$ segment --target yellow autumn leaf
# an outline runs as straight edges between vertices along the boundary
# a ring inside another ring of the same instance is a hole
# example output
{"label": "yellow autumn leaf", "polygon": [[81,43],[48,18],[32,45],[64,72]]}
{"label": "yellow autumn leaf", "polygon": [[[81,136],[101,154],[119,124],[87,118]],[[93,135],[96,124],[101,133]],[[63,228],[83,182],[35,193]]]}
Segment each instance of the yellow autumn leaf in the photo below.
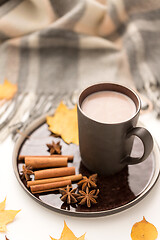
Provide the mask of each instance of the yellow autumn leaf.
{"label": "yellow autumn leaf", "polygon": [[134,224],[131,231],[131,236],[132,240],[153,240],[157,239],[158,233],[156,227],[152,224],[146,221],[146,220],[143,216],[143,220]]}
{"label": "yellow autumn leaf", "polygon": [[7,230],[6,225],[7,224],[13,221],[15,217],[20,210],[3,210],[5,209],[5,205],[6,199],[4,201],[0,203],[0,232],[5,232]]}
{"label": "yellow autumn leaf", "polygon": [[46,119],[47,123],[49,126],[49,130],[55,134],[61,136],[64,141],[69,144],[72,143],[74,143],[78,145],[78,128],[77,111],[77,107],[76,105],[73,109],[69,109],[63,102],[61,102],[55,112],[53,116],[47,116]]}
{"label": "yellow autumn leaf", "polygon": [[4,99],[8,100],[13,98],[16,93],[18,88],[17,89],[17,84],[13,84],[11,83],[7,80],[5,80],[3,84],[0,84],[0,100]]}
{"label": "yellow autumn leaf", "polygon": [[[64,226],[61,236],[59,240],[80,240],[84,240],[85,238],[85,234],[78,238],[73,234],[73,233],[68,227],[65,221],[64,222]],[[58,239],[53,238],[51,237],[52,240],[58,240]]]}
{"label": "yellow autumn leaf", "polygon": [[6,197],[3,202],[0,203],[0,211],[4,210],[5,209],[6,199]]}

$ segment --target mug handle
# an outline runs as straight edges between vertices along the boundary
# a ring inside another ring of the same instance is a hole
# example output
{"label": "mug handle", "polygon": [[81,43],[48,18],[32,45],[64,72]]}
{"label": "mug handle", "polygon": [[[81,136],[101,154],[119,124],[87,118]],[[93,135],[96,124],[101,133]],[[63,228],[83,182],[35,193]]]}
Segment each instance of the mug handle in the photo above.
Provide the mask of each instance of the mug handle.
{"label": "mug handle", "polygon": [[128,156],[124,159],[122,160],[123,164],[124,162],[128,165],[132,165],[135,164],[140,163],[146,159],[149,155],[151,152],[153,148],[153,139],[151,135],[148,130],[142,127],[134,127],[136,128],[132,128],[127,135],[127,139],[128,138],[134,135],[140,138],[143,144],[144,148],[144,152],[142,156],[142,157],[139,158],[135,157],[137,158],[129,156]]}

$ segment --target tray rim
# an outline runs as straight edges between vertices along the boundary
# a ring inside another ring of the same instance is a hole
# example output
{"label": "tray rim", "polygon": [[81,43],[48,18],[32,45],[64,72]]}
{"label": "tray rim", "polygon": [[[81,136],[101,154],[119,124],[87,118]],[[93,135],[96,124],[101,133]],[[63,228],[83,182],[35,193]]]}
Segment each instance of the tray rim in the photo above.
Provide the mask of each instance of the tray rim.
{"label": "tray rim", "polygon": [[[100,217],[115,214],[124,211],[138,203],[140,201],[149,193],[156,183],[160,175],[160,161],[158,161],[158,158],[160,158],[160,149],[155,139],[153,138],[154,142],[154,146],[152,152],[154,153],[155,157],[155,163],[154,161],[155,167],[154,172],[149,184],[147,186],[143,192],[137,197],[131,201],[123,205],[122,206],[107,210],[94,212],[71,212],[68,210],[57,208],[53,206],[46,203],[39,199],[28,190],[21,180],[19,174],[17,164],[17,156],[18,156],[21,144],[23,143],[27,136],[42,124],[45,123],[46,117],[46,115],[48,115],[51,113],[47,114],[46,114],[35,120],[29,125],[23,133],[23,135],[20,135],[16,142],[15,143],[12,156],[12,164],[15,176],[16,176],[17,180],[28,195],[41,205],[56,212],[67,215],[79,217]],[[141,125],[143,125],[142,122]]]}

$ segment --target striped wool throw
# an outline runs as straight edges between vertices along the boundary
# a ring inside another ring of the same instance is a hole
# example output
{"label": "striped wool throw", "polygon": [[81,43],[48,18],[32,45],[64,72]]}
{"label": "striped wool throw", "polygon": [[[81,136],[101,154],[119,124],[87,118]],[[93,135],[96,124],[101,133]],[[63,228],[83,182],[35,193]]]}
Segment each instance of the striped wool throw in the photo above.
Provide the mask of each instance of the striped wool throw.
{"label": "striped wool throw", "polygon": [[85,87],[91,84],[99,82],[117,82],[136,89],[143,94],[150,98],[158,115],[160,115],[160,68],[159,64],[160,50],[160,0],[9,0],[0,0],[0,84],[6,78],[13,83],[18,83],[18,92],[14,99],[8,102],[4,101],[0,101],[0,141],[2,141],[11,133],[15,136],[16,130],[23,130],[36,118],[55,108],[62,99],[71,105],[75,103],[79,92]]}

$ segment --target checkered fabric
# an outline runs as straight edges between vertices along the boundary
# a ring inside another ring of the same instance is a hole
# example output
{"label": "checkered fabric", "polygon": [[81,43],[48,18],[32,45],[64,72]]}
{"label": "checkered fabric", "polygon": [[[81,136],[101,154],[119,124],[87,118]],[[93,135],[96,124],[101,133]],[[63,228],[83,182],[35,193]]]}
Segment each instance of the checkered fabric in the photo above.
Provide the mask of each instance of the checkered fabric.
{"label": "checkered fabric", "polygon": [[56,106],[60,100],[74,97],[77,92],[91,84],[99,82],[117,82],[136,89],[141,92],[146,94],[152,101],[157,112],[160,112],[160,68],[159,64],[160,50],[160,0],[154,0],[49,0],[6,0],[0,2],[0,82],[2,83],[5,78],[14,83],[18,83],[18,93],[12,101],[13,109],[4,121],[1,121],[0,128],[1,137],[9,129],[13,130],[11,126],[22,123],[25,114],[27,120],[33,117],[37,110],[37,117],[51,109],[51,106],[46,107],[49,101],[52,102],[52,106]]}

